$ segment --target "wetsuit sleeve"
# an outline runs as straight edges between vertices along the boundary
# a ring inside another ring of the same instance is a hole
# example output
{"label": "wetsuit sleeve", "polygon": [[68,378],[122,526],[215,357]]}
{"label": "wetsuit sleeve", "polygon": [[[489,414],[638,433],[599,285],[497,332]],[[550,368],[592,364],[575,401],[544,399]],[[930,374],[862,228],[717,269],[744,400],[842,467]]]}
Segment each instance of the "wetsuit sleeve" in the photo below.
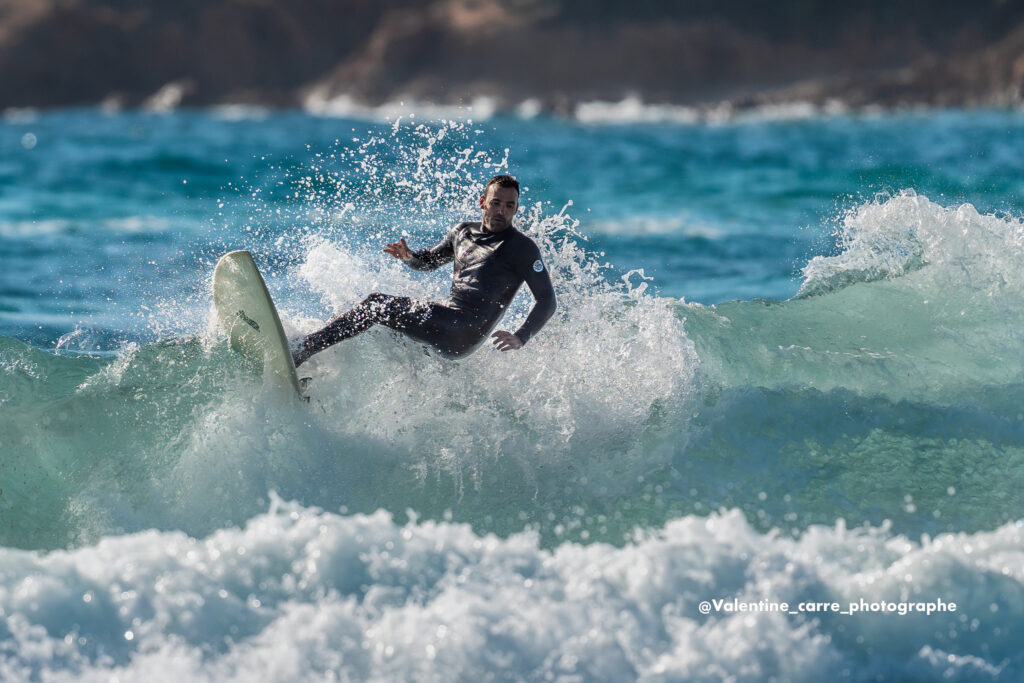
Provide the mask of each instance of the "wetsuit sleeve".
{"label": "wetsuit sleeve", "polygon": [[453,260],[454,256],[454,236],[458,226],[449,232],[441,242],[432,248],[412,252],[412,257],[405,261],[406,265],[416,270],[425,271],[433,270]]}
{"label": "wetsuit sleeve", "polygon": [[525,250],[522,258],[518,259],[517,269],[527,284],[536,302],[523,325],[514,333],[520,340],[524,344],[541,329],[554,313],[557,306],[555,295],[548,271],[544,265],[537,247],[531,242],[532,249]]}

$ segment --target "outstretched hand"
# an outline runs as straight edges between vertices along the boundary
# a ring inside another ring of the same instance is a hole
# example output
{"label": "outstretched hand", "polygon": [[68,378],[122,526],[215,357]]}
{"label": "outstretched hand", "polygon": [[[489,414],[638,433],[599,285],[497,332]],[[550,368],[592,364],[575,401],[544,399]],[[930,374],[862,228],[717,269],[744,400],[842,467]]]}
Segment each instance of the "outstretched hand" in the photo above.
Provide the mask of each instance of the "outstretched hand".
{"label": "outstretched hand", "polygon": [[523,344],[521,340],[514,334],[504,331],[497,331],[491,335],[495,348],[501,351],[505,351],[522,348]]}
{"label": "outstretched hand", "polygon": [[412,252],[408,247],[404,238],[400,238],[399,242],[392,243],[388,244],[384,247],[383,251],[395,258],[403,260],[409,260],[412,256]]}

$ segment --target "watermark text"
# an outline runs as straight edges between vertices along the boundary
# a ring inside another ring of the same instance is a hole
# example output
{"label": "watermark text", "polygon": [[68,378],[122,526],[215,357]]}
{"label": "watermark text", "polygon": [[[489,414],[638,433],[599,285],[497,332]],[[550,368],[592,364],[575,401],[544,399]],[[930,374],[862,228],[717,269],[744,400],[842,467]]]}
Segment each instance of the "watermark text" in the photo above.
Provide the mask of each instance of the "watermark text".
{"label": "watermark text", "polygon": [[862,613],[881,613],[898,615],[948,613],[957,611],[957,604],[939,599],[927,601],[901,601],[897,602],[881,600],[869,601],[862,598],[856,601],[836,602],[805,601],[794,604],[778,601],[763,600],[755,601],[745,601],[734,598],[730,599],[717,598],[701,601],[698,605],[699,612],[705,615],[716,613],[732,614],[737,613],[764,613],[777,612],[795,615],[832,613],[846,615]]}

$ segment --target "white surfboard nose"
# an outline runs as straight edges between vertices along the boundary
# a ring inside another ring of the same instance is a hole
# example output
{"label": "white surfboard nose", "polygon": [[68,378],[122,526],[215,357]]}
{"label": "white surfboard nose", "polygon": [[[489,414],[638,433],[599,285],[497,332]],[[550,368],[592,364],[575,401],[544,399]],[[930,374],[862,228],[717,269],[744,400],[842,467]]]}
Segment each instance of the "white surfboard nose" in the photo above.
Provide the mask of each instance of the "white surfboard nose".
{"label": "white surfboard nose", "polygon": [[214,301],[218,320],[230,337],[232,348],[244,356],[262,363],[264,378],[279,386],[291,389],[304,399],[304,387],[298,380],[291,352],[278,313],[263,279],[250,253],[244,249],[225,254],[216,265],[213,279]]}

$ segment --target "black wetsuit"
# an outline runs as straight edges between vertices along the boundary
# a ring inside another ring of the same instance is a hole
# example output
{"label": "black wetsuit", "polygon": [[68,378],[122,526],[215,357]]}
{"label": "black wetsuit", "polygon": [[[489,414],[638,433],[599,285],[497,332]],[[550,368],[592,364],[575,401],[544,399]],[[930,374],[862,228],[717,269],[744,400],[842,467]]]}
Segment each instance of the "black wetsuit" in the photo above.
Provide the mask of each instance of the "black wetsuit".
{"label": "black wetsuit", "polygon": [[485,231],[479,222],[466,222],[455,226],[438,245],[430,249],[415,252],[406,264],[418,270],[432,270],[454,260],[454,275],[449,304],[423,302],[374,292],[353,309],[335,319],[321,330],[307,337],[294,355],[297,365],[324,348],[360,333],[375,324],[381,324],[429,345],[446,357],[454,358],[470,354],[483,342],[501,319],[522,283],[526,281],[536,301],[524,324],[514,333],[524,344],[542,327],[555,311],[556,301],[550,278],[535,243],[513,227],[494,233]]}

